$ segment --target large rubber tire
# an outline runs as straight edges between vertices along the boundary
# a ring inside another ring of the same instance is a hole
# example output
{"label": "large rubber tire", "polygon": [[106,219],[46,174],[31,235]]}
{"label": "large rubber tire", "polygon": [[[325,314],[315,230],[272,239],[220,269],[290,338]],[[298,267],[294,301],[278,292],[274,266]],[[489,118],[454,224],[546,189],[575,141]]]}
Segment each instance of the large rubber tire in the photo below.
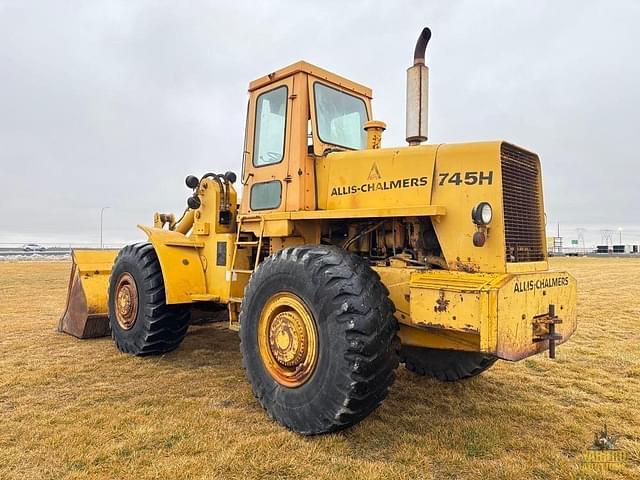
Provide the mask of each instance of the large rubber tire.
{"label": "large rubber tire", "polygon": [[496,362],[497,357],[476,352],[472,352],[414,347],[402,347],[400,355],[401,360],[409,371],[422,376],[430,376],[442,381],[452,382],[476,376],[488,369]]}
{"label": "large rubber tire", "polygon": [[[147,242],[125,246],[119,253],[114,263],[110,278],[108,302],[110,325],[113,339],[118,349],[122,352],[140,356],[157,355],[169,352],[177,348],[185,337],[190,322],[190,306],[181,304],[167,305],[161,268],[155,251],[152,245]],[[126,273],[133,277],[137,290],[138,307],[133,324],[128,330],[122,327],[115,314],[116,289],[119,280]]]}
{"label": "large rubber tire", "polygon": [[[267,258],[253,274],[246,288],[240,315],[240,333],[243,364],[254,394],[269,415],[283,425],[301,434],[310,435],[336,431],[352,426],[366,417],[381,404],[394,380],[398,361],[399,340],[396,334],[398,326],[393,314],[394,308],[379,277],[362,258],[336,247],[319,245],[287,248]],[[259,351],[257,326],[263,309],[269,299],[280,292],[289,292],[301,299],[312,315],[317,331],[318,358],[316,368],[305,383],[294,388],[287,387],[276,381],[266,368]]]}

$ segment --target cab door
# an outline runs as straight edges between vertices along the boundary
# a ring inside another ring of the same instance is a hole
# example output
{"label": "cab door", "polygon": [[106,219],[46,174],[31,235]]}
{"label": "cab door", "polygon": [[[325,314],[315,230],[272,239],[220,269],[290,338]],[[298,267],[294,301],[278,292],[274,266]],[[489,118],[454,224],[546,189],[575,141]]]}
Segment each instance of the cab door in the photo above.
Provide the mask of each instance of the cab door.
{"label": "cab door", "polygon": [[241,209],[241,213],[259,213],[265,211],[280,211],[285,209],[287,190],[287,171],[290,155],[290,136],[292,120],[293,80],[289,77],[251,93],[249,106],[243,182],[244,188]]}

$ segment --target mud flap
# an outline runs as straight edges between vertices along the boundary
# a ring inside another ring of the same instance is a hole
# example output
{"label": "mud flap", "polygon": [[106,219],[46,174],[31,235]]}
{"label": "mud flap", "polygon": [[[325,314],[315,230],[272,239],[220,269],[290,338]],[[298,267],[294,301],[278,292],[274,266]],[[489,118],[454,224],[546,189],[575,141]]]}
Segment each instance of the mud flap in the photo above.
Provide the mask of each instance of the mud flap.
{"label": "mud flap", "polygon": [[106,336],[110,334],[107,301],[109,277],[118,250],[86,250],[72,250],[72,265],[69,282],[66,307],[59,321],[58,330],[82,339]]}

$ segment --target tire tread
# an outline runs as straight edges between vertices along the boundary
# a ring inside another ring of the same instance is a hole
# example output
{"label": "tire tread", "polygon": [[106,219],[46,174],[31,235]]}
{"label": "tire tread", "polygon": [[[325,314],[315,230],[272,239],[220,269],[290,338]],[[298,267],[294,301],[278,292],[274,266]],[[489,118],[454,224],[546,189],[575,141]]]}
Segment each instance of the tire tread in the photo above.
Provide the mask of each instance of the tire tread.
{"label": "tire tread", "polygon": [[167,305],[163,278],[158,258],[153,246],[149,243],[138,243],[125,246],[118,254],[114,263],[114,267],[124,260],[136,264],[144,277],[140,280],[136,279],[139,301],[143,301],[144,297],[149,297],[149,302],[140,309],[142,315],[135,321],[144,323],[144,329],[136,335],[129,334],[130,331],[124,331],[114,327],[115,315],[109,315],[113,340],[120,351],[138,356],[159,355],[175,350],[182,342],[187,332],[190,318],[190,309],[188,305]]}
{"label": "tire tread", "polygon": [[432,377],[442,381],[452,382],[477,376],[489,368],[497,361],[497,357],[477,352],[471,352],[414,347],[403,347],[400,352],[400,361],[405,364],[406,369],[418,375]]}
{"label": "tire tread", "polygon": [[[286,414],[273,410],[267,387],[247,370],[254,395],[269,414],[281,423],[303,434],[315,434],[337,431],[353,425],[363,419],[379,406],[386,396],[395,378],[395,369],[398,365],[398,338],[396,334],[398,326],[393,314],[395,309],[379,277],[362,258],[337,247],[321,245],[312,245],[286,248],[265,259],[252,276],[245,290],[244,298],[250,302],[260,284],[276,271],[286,270],[288,262],[300,262],[310,274],[312,283],[326,295],[321,301],[332,305],[328,321],[333,321],[341,327],[348,344],[347,351],[339,365],[338,375],[347,381],[335,383],[330,407],[326,405],[314,415],[303,418],[293,412]],[[243,300],[240,315],[240,324],[249,321],[246,305]],[[241,349],[244,357],[252,346],[241,341]]]}

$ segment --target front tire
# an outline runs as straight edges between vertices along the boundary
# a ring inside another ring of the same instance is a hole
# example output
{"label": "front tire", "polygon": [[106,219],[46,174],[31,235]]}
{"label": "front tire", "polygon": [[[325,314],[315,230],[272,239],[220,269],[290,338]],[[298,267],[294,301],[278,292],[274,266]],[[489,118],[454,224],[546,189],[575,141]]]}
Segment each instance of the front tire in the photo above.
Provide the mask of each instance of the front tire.
{"label": "front tire", "polygon": [[243,364],[254,394],[269,415],[283,425],[297,432],[308,435],[331,432],[352,426],[367,416],[382,402],[394,380],[398,361],[397,323],[393,316],[394,308],[378,276],[363,259],[336,247],[319,245],[287,248],[266,259],[251,277],[246,289],[240,315],[240,333]]}
{"label": "front tire", "polygon": [[109,311],[109,320],[113,339],[118,349],[122,352],[140,356],[161,354],[169,352],[177,348],[185,337],[190,319],[190,306],[181,304],[175,305],[166,304],[164,283],[158,258],[152,245],[147,242],[126,246],[120,251],[114,263],[110,278],[108,303]]}
{"label": "front tire", "polygon": [[476,376],[488,369],[497,361],[497,357],[476,352],[414,347],[406,346],[401,349],[401,360],[409,371],[421,376],[428,376],[443,381],[452,382]]}

